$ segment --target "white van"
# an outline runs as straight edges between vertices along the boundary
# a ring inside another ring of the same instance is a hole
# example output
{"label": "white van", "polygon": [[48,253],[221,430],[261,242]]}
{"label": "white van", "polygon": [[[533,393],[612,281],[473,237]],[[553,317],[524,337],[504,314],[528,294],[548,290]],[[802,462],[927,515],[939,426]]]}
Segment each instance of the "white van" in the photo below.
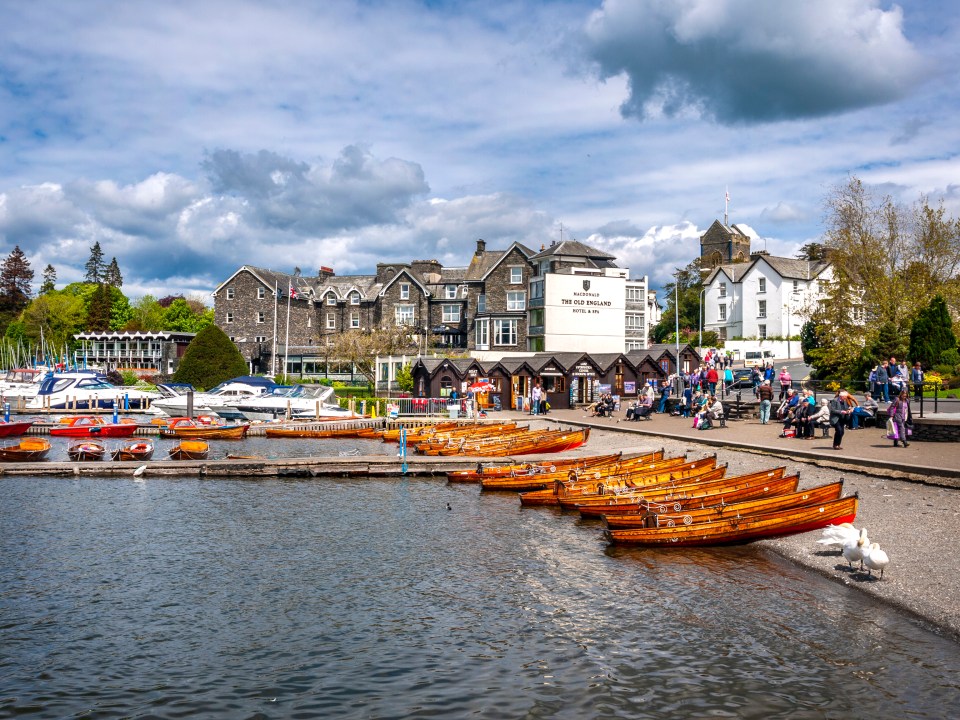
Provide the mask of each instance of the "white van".
{"label": "white van", "polygon": [[744,367],[753,367],[758,366],[763,367],[774,361],[774,355],[772,351],[768,350],[764,351],[749,351],[745,352]]}

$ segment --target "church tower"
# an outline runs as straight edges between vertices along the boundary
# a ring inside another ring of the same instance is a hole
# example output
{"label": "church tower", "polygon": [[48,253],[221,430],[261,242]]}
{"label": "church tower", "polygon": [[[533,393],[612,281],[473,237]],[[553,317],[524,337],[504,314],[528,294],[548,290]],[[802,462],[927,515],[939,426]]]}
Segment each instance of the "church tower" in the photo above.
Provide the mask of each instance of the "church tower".
{"label": "church tower", "polygon": [[750,258],[750,238],[735,225],[728,226],[716,220],[700,238],[701,250],[701,271],[705,273],[720,265],[741,262],[748,262]]}

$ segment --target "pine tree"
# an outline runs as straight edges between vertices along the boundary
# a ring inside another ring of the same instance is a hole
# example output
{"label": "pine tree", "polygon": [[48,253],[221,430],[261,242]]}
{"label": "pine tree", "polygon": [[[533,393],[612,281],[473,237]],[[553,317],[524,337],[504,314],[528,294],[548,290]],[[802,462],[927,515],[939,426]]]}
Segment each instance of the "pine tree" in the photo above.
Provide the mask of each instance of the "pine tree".
{"label": "pine tree", "polygon": [[20,313],[30,302],[31,286],[34,277],[34,273],[27,258],[18,245],[13,250],[0,267],[0,325],[4,330]]}
{"label": "pine tree", "polygon": [[209,389],[226,380],[246,374],[248,370],[247,364],[237,347],[223,331],[215,325],[210,325],[199,332],[189,344],[173,377],[173,382],[187,382],[199,389]]}
{"label": "pine tree", "polygon": [[42,284],[39,293],[41,296],[49,293],[55,291],[55,285],[57,277],[55,268],[49,263],[43,271],[42,280]]}
{"label": "pine tree", "polygon": [[104,283],[100,283],[91,297],[88,311],[86,327],[88,332],[101,332],[109,330],[110,324],[112,300],[109,286]]}
{"label": "pine tree", "polygon": [[909,354],[910,361],[918,361],[927,369],[941,362],[941,356],[945,351],[957,348],[957,340],[952,328],[952,321],[944,298],[938,294],[931,301],[928,307],[921,310],[911,327]]}
{"label": "pine tree", "polygon": [[116,259],[114,256],[104,272],[104,282],[116,288],[122,287],[123,279]]}
{"label": "pine tree", "polygon": [[101,281],[104,276],[104,268],[103,253],[98,240],[91,248],[90,256],[85,266],[86,273],[85,276],[85,281],[91,283],[96,283]]}

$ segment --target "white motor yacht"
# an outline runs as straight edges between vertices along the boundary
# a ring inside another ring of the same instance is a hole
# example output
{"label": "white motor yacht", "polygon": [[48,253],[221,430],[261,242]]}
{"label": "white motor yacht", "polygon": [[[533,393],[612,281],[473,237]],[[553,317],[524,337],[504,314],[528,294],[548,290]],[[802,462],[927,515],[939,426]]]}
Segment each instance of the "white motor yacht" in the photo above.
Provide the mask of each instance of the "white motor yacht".
{"label": "white motor yacht", "polygon": [[235,410],[248,420],[269,421],[282,418],[314,419],[323,420],[346,420],[362,417],[330,401],[335,400],[333,388],[321,385],[295,385],[291,387],[278,387],[272,393],[237,400],[230,403]]}
{"label": "white motor yacht", "polygon": [[164,414],[174,417],[186,415],[189,392],[193,394],[192,398],[194,415],[201,414],[215,414],[227,418],[243,418],[230,405],[231,401],[263,394],[278,386],[268,378],[257,376],[243,376],[226,381],[206,392],[193,391],[192,386],[180,384],[158,385],[158,391],[164,396],[152,402],[151,409],[158,414]]}
{"label": "white motor yacht", "polygon": [[158,393],[116,386],[108,382],[104,376],[93,371],[75,371],[47,375],[41,383],[36,395],[26,401],[25,408],[29,410],[54,409],[79,410],[106,409],[117,408],[121,410],[142,410],[147,408],[153,400],[159,398]]}

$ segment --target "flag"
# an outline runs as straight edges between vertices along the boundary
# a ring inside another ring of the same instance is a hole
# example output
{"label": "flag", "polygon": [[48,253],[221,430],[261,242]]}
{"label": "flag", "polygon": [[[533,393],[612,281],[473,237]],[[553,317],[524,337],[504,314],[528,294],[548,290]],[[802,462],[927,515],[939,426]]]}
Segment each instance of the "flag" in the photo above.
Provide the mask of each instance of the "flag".
{"label": "flag", "polygon": [[729,203],[730,198],[729,196],[729,192],[727,191],[726,190],[725,196],[725,200]]}
{"label": "flag", "polygon": [[294,299],[298,299],[298,295],[296,291],[292,285],[291,285],[289,289],[289,292],[290,298]]}

